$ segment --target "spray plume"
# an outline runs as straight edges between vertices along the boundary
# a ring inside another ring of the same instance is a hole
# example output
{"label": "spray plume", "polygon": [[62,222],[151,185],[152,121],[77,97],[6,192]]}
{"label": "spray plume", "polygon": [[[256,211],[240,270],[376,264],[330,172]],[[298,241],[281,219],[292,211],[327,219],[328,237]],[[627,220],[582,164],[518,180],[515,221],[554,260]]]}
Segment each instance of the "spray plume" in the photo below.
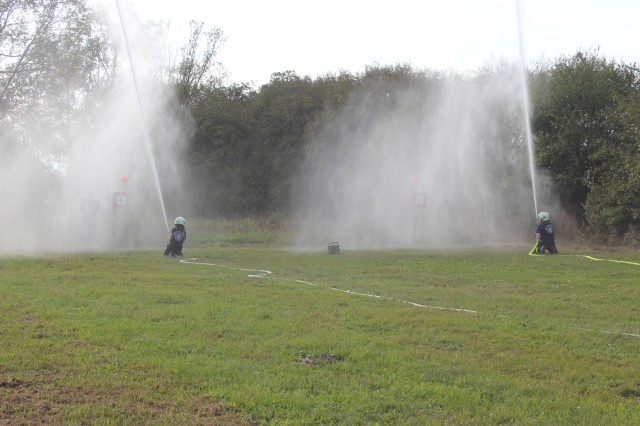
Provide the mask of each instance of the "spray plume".
{"label": "spray plume", "polygon": [[165,208],[160,181],[155,160],[148,128],[147,122],[140,97],[139,85],[137,80],[135,64],[132,57],[125,24],[119,0],[115,0],[118,15],[122,30],[125,49],[129,60],[131,75],[136,97],[136,103],[141,125],[142,125],[145,144],[151,165],[161,210],[163,215],[167,231],[170,231]]}
{"label": "spray plume", "polygon": [[534,145],[532,128],[531,123],[530,101],[528,88],[525,56],[524,52],[523,31],[523,21],[521,0],[515,0],[516,4],[516,10],[518,26],[519,55],[520,65],[519,69],[522,94],[522,106],[524,113],[525,134],[526,138],[528,158],[532,191],[534,206],[534,217],[537,217],[538,209],[536,183],[536,171]]}
{"label": "spray plume", "polygon": [[[0,247],[0,254],[36,254],[50,252],[107,250],[125,248],[163,247],[166,243],[166,233],[157,231],[168,227],[166,209],[188,214],[189,202],[182,190],[182,173],[183,149],[190,134],[183,112],[178,109],[174,91],[153,76],[158,62],[152,55],[160,49],[149,28],[142,25],[124,1],[115,12],[114,8],[102,10],[111,25],[111,37],[120,52],[128,51],[128,61],[118,61],[115,73],[108,83],[88,95],[78,112],[64,117],[62,132],[56,133],[35,130],[47,127],[40,116],[21,115],[20,121],[3,119],[0,137],[4,167],[0,169],[0,180],[6,183],[0,187],[0,216],[4,229]],[[57,145],[63,154],[52,158],[37,147]],[[126,202],[117,207],[121,194],[127,194]],[[123,30],[127,33],[128,46],[123,38]],[[133,71],[133,57],[137,67]]]}
{"label": "spray plume", "polygon": [[528,241],[531,235],[527,212],[532,207],[528,178],[527,151],[523,127],[521,78],[515,67],[504,64],[481,72],[473,78],[464,76],[431,76],[415,80],[410,85],[371,84],[359,91],[320,129],[309,150],[294,202],[298,226],[295,242],[301,246],[317,245],[338,240],[344,247],[361,248],[407,247],[412,246],[447,247],[465,245],[483,246]]}

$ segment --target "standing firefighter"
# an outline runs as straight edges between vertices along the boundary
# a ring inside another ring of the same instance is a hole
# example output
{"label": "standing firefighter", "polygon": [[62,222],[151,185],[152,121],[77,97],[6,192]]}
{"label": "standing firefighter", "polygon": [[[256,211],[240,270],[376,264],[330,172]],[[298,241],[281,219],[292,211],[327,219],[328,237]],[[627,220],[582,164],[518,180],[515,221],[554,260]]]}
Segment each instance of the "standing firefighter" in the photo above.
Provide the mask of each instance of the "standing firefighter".
{"label": "standing firefighter", "polygon": [[550,215],[546,212],[540,212],[538,215],[538,224],[536,230],[536,240],[537,238],[536,251],[537,254],[544,254],[546,249],[550,254],[554,254],[558,253],[555,245],[554,232],[554,224],[550,220]]}
{"label": "standing firefighter", "polygon": [[170,234],[169,242],[164,253],[165,256],[175,257],[178,256],[183,256],[182,251],[183,245],[186,240],[187,235],[185,226],[187,221],[182,217],[177,217],[175,220],[175,225]]}

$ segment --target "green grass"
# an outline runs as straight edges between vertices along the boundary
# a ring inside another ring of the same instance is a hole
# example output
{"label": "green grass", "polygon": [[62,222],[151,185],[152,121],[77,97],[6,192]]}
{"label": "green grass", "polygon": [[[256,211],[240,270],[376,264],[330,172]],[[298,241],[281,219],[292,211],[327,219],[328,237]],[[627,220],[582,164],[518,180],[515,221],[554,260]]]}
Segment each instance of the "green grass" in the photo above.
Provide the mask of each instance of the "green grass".
{"label": "green grass", "polygon": [[257,219],[243,218],[245,219],[217,219],[213,220],[205,219],[189,219],[187,226],[189,232],[188,245],[191,246],[204,247],[212,245],[243,244],[268,244],[281,245],[286,241],[287,237],[283,229],[283,219],[276,216]]}
{"label": "green grass", "polygon": [[[640,267],[569,256],[527,256],[528,249],[455,251],[396,250],[392,251],[344,251],[339,257],[320,253],[297,253],[273,245],[209,246],[203,241],[184,253],[206,264],[183,264],[159,255],[163,250],[0,259],[0,422],[23,424],[47,422],[71,424],[478,424],[640,424]],[[640,262],[637,252],[599,252],[591,256]],[[268,279],[251,278],[243,269],[271,270]]]}

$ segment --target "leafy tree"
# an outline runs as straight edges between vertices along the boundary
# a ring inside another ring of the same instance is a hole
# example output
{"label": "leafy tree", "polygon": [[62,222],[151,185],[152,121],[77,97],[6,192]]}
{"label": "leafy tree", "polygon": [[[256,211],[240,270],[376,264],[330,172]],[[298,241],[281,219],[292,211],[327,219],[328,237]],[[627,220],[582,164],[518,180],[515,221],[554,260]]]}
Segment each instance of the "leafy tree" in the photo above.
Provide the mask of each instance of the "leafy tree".
{"label": "leafy tree", "polygon": [[[448,84],[490,87],[504,70],[500,67],[488,69],[472,77],[417,72],[405,65],[389,67],[369,66],[362,75],[329,75],[313,80],[290,71],[273,74],[271,81],[256,91],[246,84],[227,87],[209,78],[190,80],[186,72],[184,82],[199,82],[186,98],[197,128],[191,146],[192,193],[198,193],[198,212],[202,214],[245,215],[278,211],[287,213],[296,196],[296,181],[305,174],[301,169],[306,152],[319,140],[330,145],[343,131],[356,131],[368,122],[357,123],[358,116],[334,128],[330,125],[352,102],[371,100],[372,109],[368,110],[367,120],[387,117],[389,112],[405,109],[404,120],[419,120],[430,111],[427,99],[438,99],[438,93]],[[574,56],[561,58],[551,65],[542,66],[531,73],[538,164],[547,169],[560,193],[565,208],[596,232],[619,235],[638,225],[640,210],[638,203],[640,109],[638,70],[603,58],[594,53],[578,53]],[[523,140],[519,105],[502,105],[502,98],[496,97],[490,109],[497,113],[495,134],[483,135],[495,142],[489,146],[510,157],[510,167],[498,167],[490,179],[507,194],[528,178],[526,161],[522,158]]]}
{"label": "leafy tree", "polygon": [[565,206],[583,224],[585,216],[584,206],[591,189],[602,184],[602,171],[607,169],[610,165],[603,153],[608,150],[608,146],[616,143],[618,136],[610,119],[612,111],[616,110],[617,100],[624,99],[636,89],[637,83],[634,73],[630,70],[593,53],[578,52],[575,56],[560,59],[550,68],[539,72],[534,80],[533,101],[535,108],[534,127],[536,134],[536,151],[538,164],[550,171],[558,187]]}
{"label": "leafy tree", "polygon": [[196,194],[196,210],[198,214],[209,215],[247,215],[253,212],[256,195],[249,192],[248,188],[253,187],[254,175],[258,166],[254,147],[257,133],[253,112],[255,93],[247,84],[226,87],[205,89],[202,94],[191,106],[191,110],[196,128],[190,147],[190,193]]}
{"label": "leafy tree", "polygon": [[247,84],[236,85],[228,87],[211,87],[204,83],[202,91],[189,107],[197,127],[191,145],[190,157],[191,193],[197,193],[197,211],[202,214],[235,215],[254,215],[287,210],[292,186],[308,142],[313,134],[313,127],[320,119],[328,105],[336,105],[348,97],[353,77],[345,75],[323,78],[313,81],[308,78],[301,78],[292,72],[273,73],[272,80],[257,92]]}
{"label": "leafy tree", "polygon": [[253,210],[277,211],[286,212],[294,181],[299,174],[299,168],[304,153],[307,129],[323,109],[324,94],[320,85],[314,83],[309,77],[301,78],[292,71],[288,71],[273,74],[269,83],[262,87],[256,98],[255,115],[258,127],[258,139],[254,147],[257,160],[257,165],[249,192],[255,194]]}
{"label": "leafy tree", "polygon": [[13,202],[0,204],[0,217],[13,217],[15,230],[20,230],[20,240],[41,240],[51,219],[48,214],[54,209],[54,202],[61,187],[62,179],[56,169],[68,153],[72,129],[78,120],[84,120],[97,103],[92,94],[110,85],[116,69],[116,51],[111,47],[104,25],[87,6],[85,0],[0,0],[0,150],[5,164],[0,170],[0,178],[11,183],[0,188],[0,197]]}
{"label": "leafy tree", "polygon": [[592,186],[585,203],[586,217],[590,229],[597,235],[603,237],[617,237],[629,231],[636,234],[631,237],[636,239],[640,238],[638,226],[640,222],[640,91],[635,91],[624,99],[618,102],[615,107],[610,109],[608,115],[611,132],[611,140],[601,146],[593,156],[598,158],[603,163],[597,183]]}
{"label": "leafy tree", "polygon": [[115,73],[115,51],[111,48],[104,28],[83,0],[7,0],[0,5],[0,124],[4,129],[5,135],[16,129],[14,136],[20,138],[21,143],[30,146],[45,155],[58,155],[65,150],[66,132],[75,113],[83,107],[88,94],[111,79]]}
{"label": "leafy tree", "polygon": [[[206,82],[208,86],[215,86],[217,82],[216,78],[212,71],[217,64],[214,60],[216,54],[223,41],[223,33],[219,28],[215,28],[205,31],[203,21],[190,21],[190,36],[188,41],[182,50],[182,59],[179,65],[177,82],[179,90],[179,98],[183,103],[187,103],[193,100],[200,93],[203,83]],[[200,45],[204,37],[205,43],[204,47]]]}
{"label": "leafy tree", "polygon": [[223,31],[219,28],[215,27],[207,29],[203,21],[191,20],[189,24],[189,35],[187,40],[181,48],[179,53],[175,52],[169,41],[170,29],[169,23],[163,22],[156,23],[158,32],[163,44],[160,49],[157,70],[157,75],[160,81],[166,84],[175,85],[181,105],[189,105],[204,93],[211,94],[210,89],[221,86],[225,76],[222,65],[214,59],[225,40]]}

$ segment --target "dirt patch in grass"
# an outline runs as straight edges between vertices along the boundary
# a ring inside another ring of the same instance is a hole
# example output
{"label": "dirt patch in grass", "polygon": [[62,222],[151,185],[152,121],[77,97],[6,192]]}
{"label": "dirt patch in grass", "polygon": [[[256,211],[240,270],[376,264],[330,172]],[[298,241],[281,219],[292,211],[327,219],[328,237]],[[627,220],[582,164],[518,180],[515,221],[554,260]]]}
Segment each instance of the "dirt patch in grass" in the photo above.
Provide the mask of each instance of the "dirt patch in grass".
{"label": "dirt patch in grass", "polygon": [[7,380],[0,380],[0,423],[4,425],[19,425],[31,423],[34,424],[51,424],[62,423],[55,421],[57,411],[49,396],[44,393],[42,388],[32,383],[12,378]]}
{"label": "dirt patch in grass", "polygon": [[32,381],[8,378],[0,373],[0,425],[14,426],[19,425],[57,425],[73,423],[88,424],[107,421],[119,424],[154,424],[175,421],[183,424],[198,425],[248,425],[253,424],[243,416],[239,409],[231,405],[213,401],[206,397],[196,395],[176,402],[167,398],[143,397],[122,385],[107,391],[86,390],[81,387],[70,387],[56,386],[51,374],[45,374]]}
{"label": "dirt patch in grass", "polygon": [[635,384],[637,385],[625,385],[620,387],[618,391],[619,395],[623,397],[623,398],[634,399],[640,401],[640,383]]}
{"label": "dirt patch in grass", "polygon": [[321,363],[325,363],[332,364],[342,361],[344,358],[330,354],[321,354],[320,356],[308,355],[304,356],[300,362],[307,365],[317,365]]}

